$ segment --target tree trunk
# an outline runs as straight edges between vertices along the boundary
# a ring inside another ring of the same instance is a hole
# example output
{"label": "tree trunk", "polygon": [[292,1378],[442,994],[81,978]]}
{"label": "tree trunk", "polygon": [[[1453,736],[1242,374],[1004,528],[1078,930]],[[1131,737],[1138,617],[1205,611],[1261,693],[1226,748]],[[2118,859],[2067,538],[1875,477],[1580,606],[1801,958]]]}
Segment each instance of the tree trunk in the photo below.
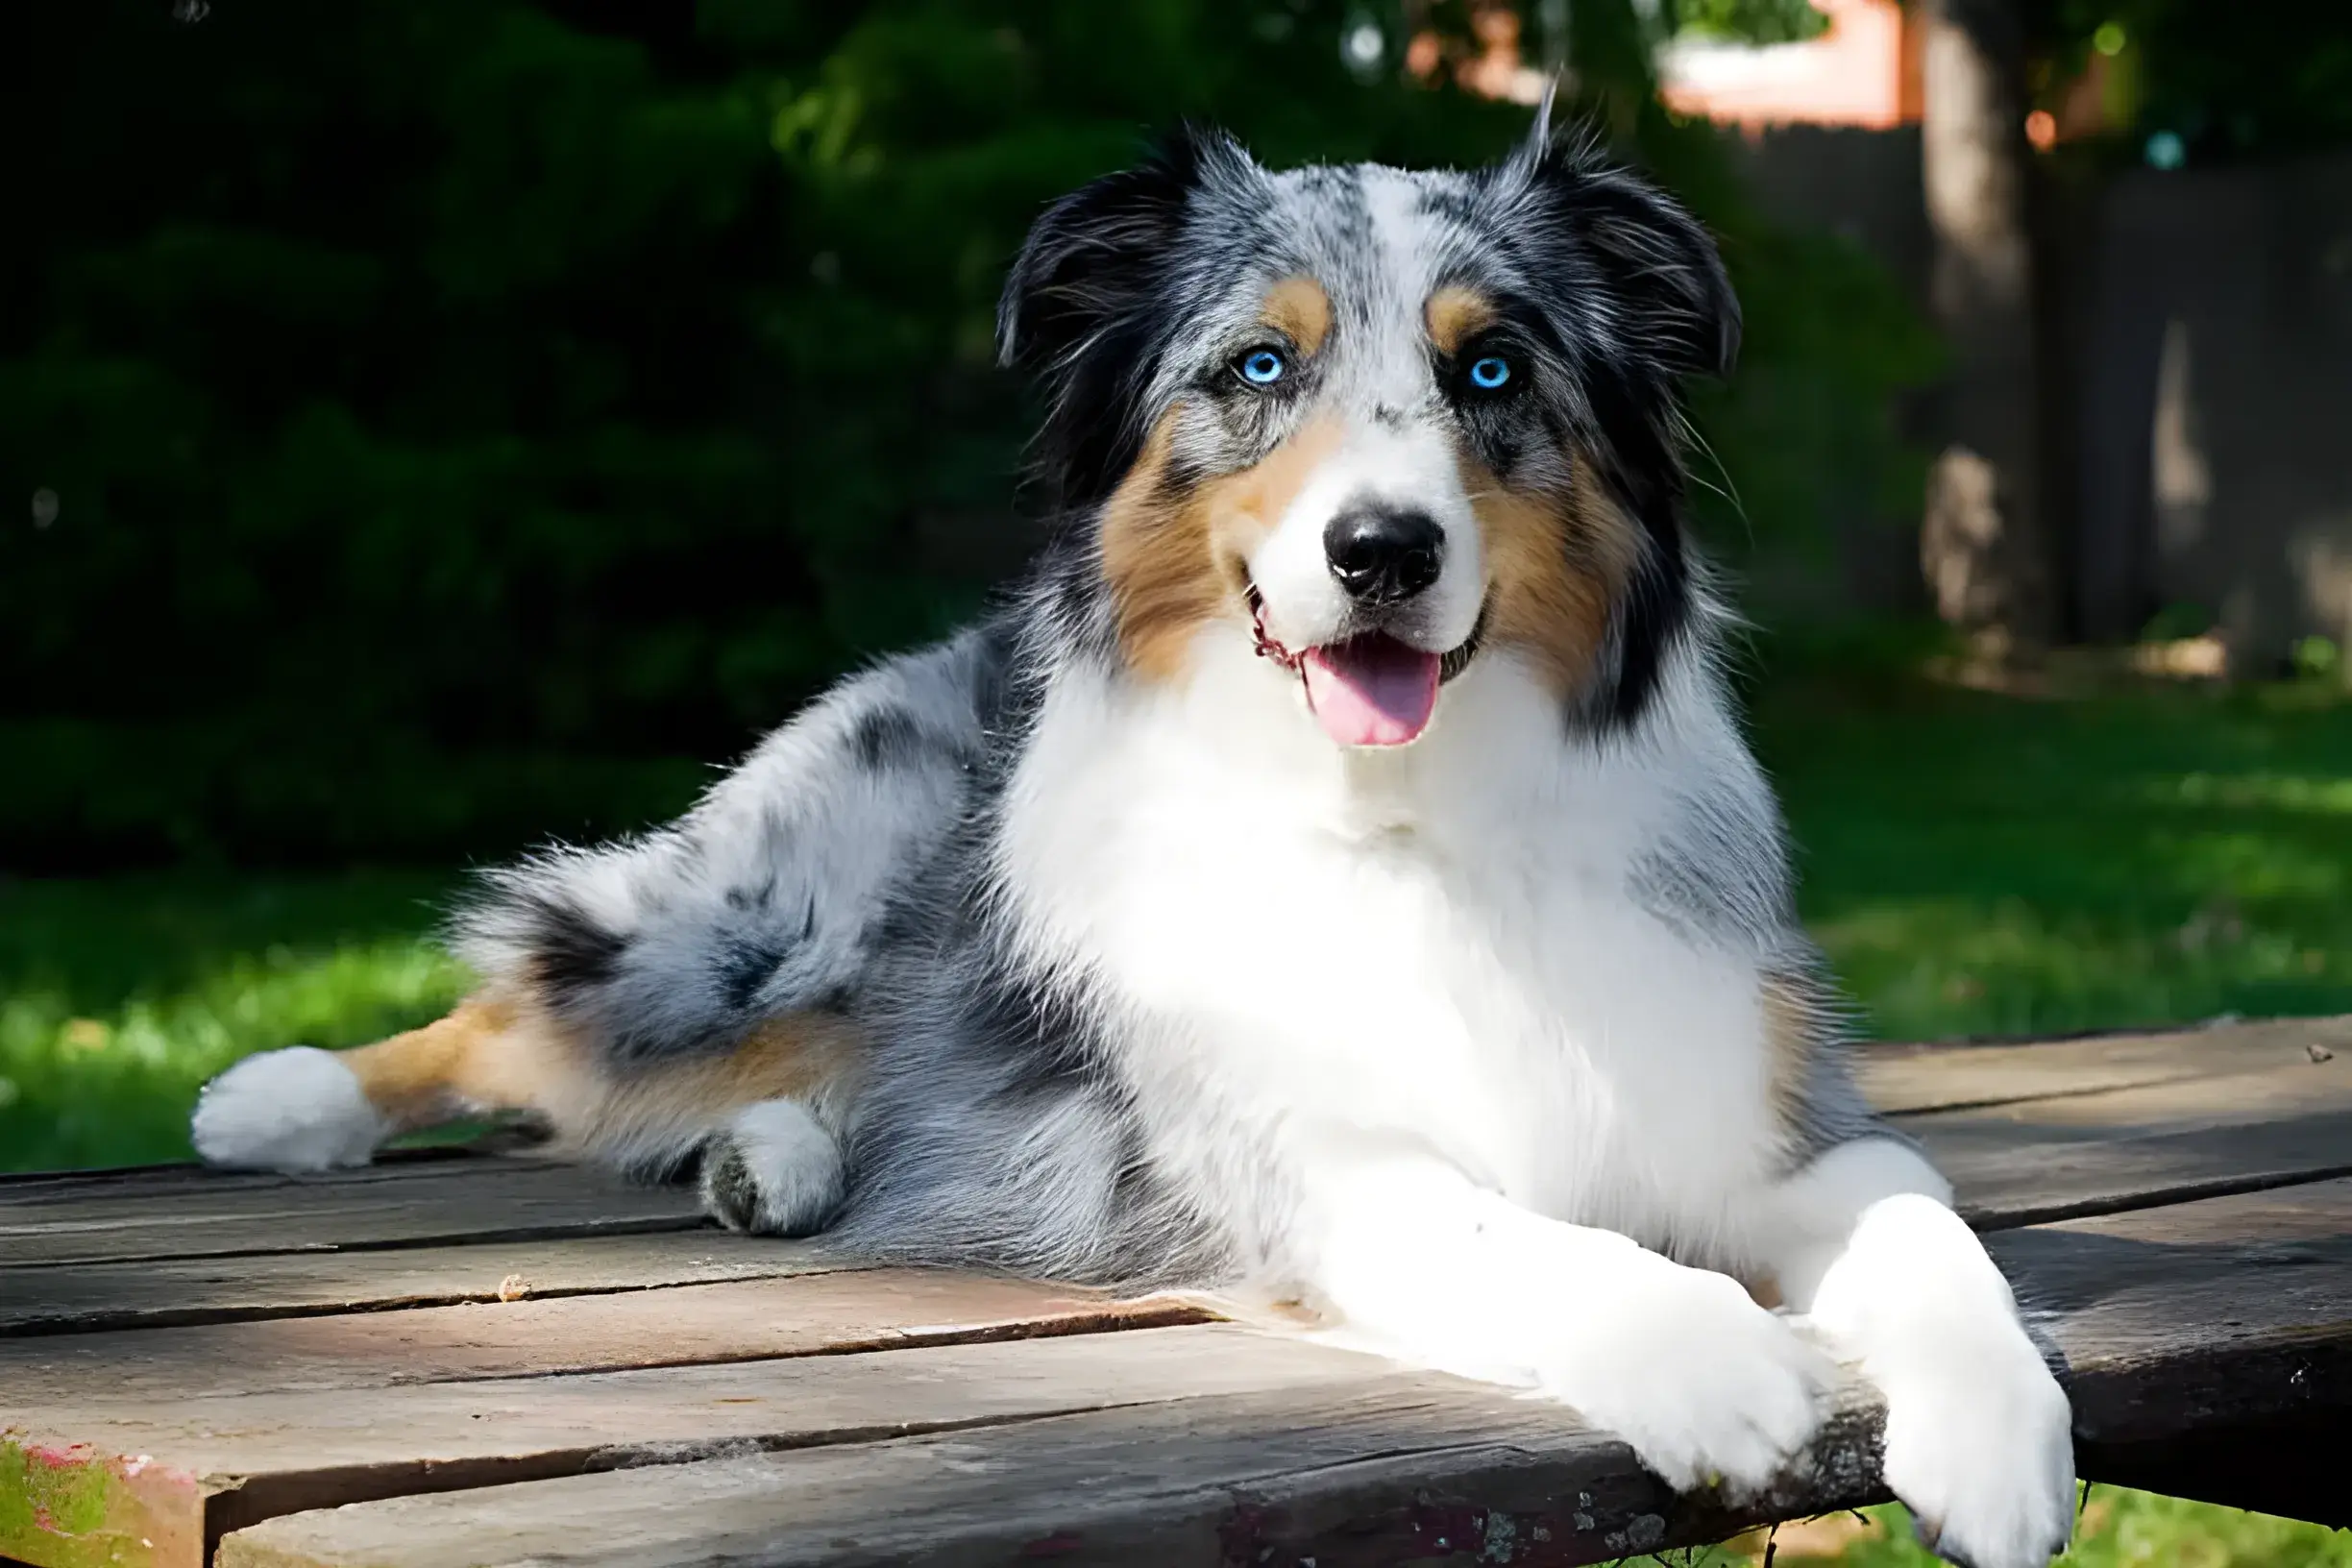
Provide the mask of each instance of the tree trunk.
{"label": "tree trunk", "polygon": [[2018,0],[1923,0],[1923,184],[1935,248],[1931,304],[1954,355],[1941,430],[1948,444],[1931,468],[1922,535],[1922,565],[1938,612],[1995,658],[2029,657],[2057,632],[2052,559],[2038,497],[2038,410],[2032,248],[2029,235],[2023,29]]}

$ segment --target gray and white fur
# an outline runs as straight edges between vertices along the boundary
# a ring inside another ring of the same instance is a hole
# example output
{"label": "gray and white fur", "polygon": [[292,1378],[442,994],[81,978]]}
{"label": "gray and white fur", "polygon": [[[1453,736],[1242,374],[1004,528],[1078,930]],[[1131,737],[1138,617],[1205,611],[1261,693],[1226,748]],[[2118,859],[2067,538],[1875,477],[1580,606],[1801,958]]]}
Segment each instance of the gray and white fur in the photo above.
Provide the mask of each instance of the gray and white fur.
{"label": "gray and white fur", "polygon": [[[1015,264],[998,324],[1003,358],[1042,386],[1039,470],[1054,512],[1050,544],[978,627],[850,678],[781,729],[675,826],[608,848],[554,850],[490,876],[456,925],[456,947],[498,994],[528,996],[620,1090],[733,1051],[779,1019],[839,1019],[864,1045],[845,1082],[750,1123],[722,1119],[608,1155],[655,1165],[706,1139],[723,1216],[759,1229],[828,1223],[840,1242],[882,1257],[1128,1286],[1206,1286],[1307,1304],[1338,1341],[1555,1396],[1620,1432],[1676,1485],[1762,1486],[1818,1428],[1830,1356],[1857,1365],[1888,1398],[1887,1478],[1950,1556],[1987,1568],[2025,1568],[2064,1545],[2073,1506],[2067,1404],[1936,1172],[1873,1117],[1846,1071],[1842,1013],[1795,915],[1780,821],[1717,669],[1724,618],[1682,534],[1683,380],[1729,371],[1738,306],[1703,227],[1644,182],[1541,128],[1513,157],[1476,172],[1261,167],[1227,137],[1194,133],[1048,209]],[[778,1166],[782,1147],[845,1161],[841,1182]],[[233,1074],[216,1087],[219,1126],[251,1120]],[[1783,1311],[1759,1307],[1731,1276],[1776,1288]]]}

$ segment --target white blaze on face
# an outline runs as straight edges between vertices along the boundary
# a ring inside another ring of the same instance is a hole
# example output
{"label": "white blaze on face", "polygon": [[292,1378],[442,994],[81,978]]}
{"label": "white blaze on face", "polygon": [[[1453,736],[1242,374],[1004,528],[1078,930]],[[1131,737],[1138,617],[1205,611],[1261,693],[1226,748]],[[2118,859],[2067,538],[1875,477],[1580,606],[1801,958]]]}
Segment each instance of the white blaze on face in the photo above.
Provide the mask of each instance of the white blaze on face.
{"label": "white blaze on face", "polygon": [[[1437,698],[1441,658],[1471,638],[1487,592],[1481,533],[1464,482],[1456,422],[1433,378],[1428,309],[1435,245],[1415,186],[1406,178],[1369,167],[1361,172],[1371,243],[1349,261],[1335,259],[1320,280],[1338,312],[1309,419],[1341,433],[1246,559],[1267,636],[1302,656],[1309,705],[1334,741],[1347,746],[1391,746],[1412,741],[1426,728]],[[1427,521],[1439,530],[1437,579],[1406,599],[1358,603],[1334,571],[1328,539],[1335,521],[1368,512]]]}
{"label": "white blaze on face", "polygon": [[1312,473],[1247,564],[1264,604],[1268,631],[1286,647],[1302,649],[1335,640],[1359,628],[1348,624],[1352,603],[1331,568],[1325,535],[1333,520],[1353,507],[1370,505],[1425,515],[1439,526],[1444,537],[1438,580],[1419,597],[1389,611],[1384,628],[1401,641],[1429,651],[1444,653],[1468,639],[1484,591],[1480,535],[1449,434],[1432,422],[1416,422],[1401,431],[1368,421],[1351,421],[1344,440]]}
{"label": "white blaze on face", "polygon": [[[1335,740],[1347,745],[1397,745],[1415,739],[1427,723],[1436,696],[1437,659],[1469,640],[1485,592],[1481,538],[1448,432],[1432,421],[1415,421],[1400,430],[1370,420],[1351,421],[1342,443],[1311,475],[1247,563],[1262,600],[1266,631],[1277,642],[1303,654],[1310,703]],[[1369,614],[1359,612],[1332,570],[1326,534],[1335,518],[1364,506],[1422,515],[1437,525],[1442,536],[1437,580],[1412,599]]]}

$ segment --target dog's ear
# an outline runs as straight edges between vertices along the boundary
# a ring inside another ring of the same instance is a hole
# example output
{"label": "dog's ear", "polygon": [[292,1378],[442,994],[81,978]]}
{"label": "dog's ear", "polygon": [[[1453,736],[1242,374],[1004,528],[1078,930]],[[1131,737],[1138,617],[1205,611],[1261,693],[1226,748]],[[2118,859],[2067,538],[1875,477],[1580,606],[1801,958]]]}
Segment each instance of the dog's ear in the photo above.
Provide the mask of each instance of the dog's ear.
{"label": "dog's ear", "polygon": [[1626,307],[1622,346],[1646,355],[1671,375],[1727,376],[1735,363],[1741,333],[1741,311],[1712,235],[1684,208],[1642,178],[1608,161],[1588,133],[1562,139],[1552,132],[1548,97],[1530,136],[1505,165],[1505,176],[1520,179],[1540,200],[1574,250],[1601,274]]}
{"label": "dog's ear", "polygon": [[1006,282],[995,320],[999,362],[1008,367],[1051,371],[1150,289],[1154,275],[1173,250],[1190,196],[1222,162],[1248,164],[1247,156],[1225,134],[1188,125],[1164,138],[1138,167],[1104,176],[1054,203],[1034,224]]}
{"label": "dog's ear", "polygon": [[1166,139],[1137,168],[1100,178],[1052,206],[1034,225],[1007,282],[996,317],[999,362],[1034,374],[1045,393],[1046,412],[1035,446],[1039,470],[1061,504],[1084,503],[1108,493],[1131,465],[1145,434],[1143,400],[1175,315],[1163,297],[1180,285],[1185,224],[1203,189],[1215,185],[1222,199],[1245,197],[1263,186],[1264,175],[1237,143],[1221,133],[1188,126]]}

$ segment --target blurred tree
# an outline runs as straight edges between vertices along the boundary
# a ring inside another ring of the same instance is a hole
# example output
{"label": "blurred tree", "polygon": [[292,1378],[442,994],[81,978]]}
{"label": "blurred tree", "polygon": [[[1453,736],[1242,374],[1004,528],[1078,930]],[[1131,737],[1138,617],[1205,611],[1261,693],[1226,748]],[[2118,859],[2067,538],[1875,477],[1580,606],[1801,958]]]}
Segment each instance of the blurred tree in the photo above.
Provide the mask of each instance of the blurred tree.
{"label": "blurred tree", "polygon": [[2023,129],[2036,84],[2045,107],[2058,107],[2095,56],[2107,76],[2104,109],[2121,133],[2075,162],[2074,173],[2119,155],[2169,169],[2188,159],[2279,156],[2352,139],[2352,22],[2340,7],[2269,5],[2231,8],[2182,0],[1913,0],[1924,36],[1924,185],[1935,248],[1932,306],[1958,361],[1944,395],[1942,423],[1952,438],[1930,471],[1922,541],[1923,567],[1943,618],[1975,635],[1982,651],[2004,656],[2046,645],[2060,632],[2059,555],[2050,537],[2051,497],[2041,496],[2039,439],[2052,428],[2042,399],[2047,346],[2035,341],[2036,256],[2034,169]]}
{"label": "blurred tree", "polygon": [[[343,6],[93,0],[22,13],[19,203],[34,240],[0,260],[0,474],[34,508],[0,527],[1,865],[212,851],[272,858],[505,849],[520,821],[575,832],[675,802],[670,789],[620,791],[609,808],[545,783],[604,774],[527,760],[551,754],[725,756],[846,664],[941,629],[1024,552],[1013,503],[1025,410],[990,359],[993,293],[1029,220],[1056,194],[1136,155],[1147,131],[1187,115],[1228,123],[1264,159],[1477,162],[1521,135],[1528,110],[1408,80],[1403,8],[1346,0],[880,0],[822,7],[770,0],[355,0]],[[1907,460],[1886,427],[1887,389],[1917,376],[1922,339],[1883,279],[1832,241],[1775,233],[1744,210],[1711,135],[1656,110],[1631,0],[1579,0],[1580,84],[1618,135],[1717,225],[1751,306],[1750,372],[1702,421],[1762,532],[1801,529],[1841,487],[1871,486]],[[1809,279],[1822,266],[1852,298],[1825,302]]]}
{"label": "blurred tree", "polygon": [[1933,306],[1958,360],[1945,391],[1942,424],[1950,438],[1929,474],[1922,536],[1922,562],[1935,604],[1944,620],[1972,634],[1981,654],[2006,659],[2046,647],[2056,636],[2049,555],[2042,525],[2037,466],[2038,405],[2026,134],[2026,22],[2018,0],[1924,0],[1923,152],[1927,216],[1935,246],[1931,290]]}

